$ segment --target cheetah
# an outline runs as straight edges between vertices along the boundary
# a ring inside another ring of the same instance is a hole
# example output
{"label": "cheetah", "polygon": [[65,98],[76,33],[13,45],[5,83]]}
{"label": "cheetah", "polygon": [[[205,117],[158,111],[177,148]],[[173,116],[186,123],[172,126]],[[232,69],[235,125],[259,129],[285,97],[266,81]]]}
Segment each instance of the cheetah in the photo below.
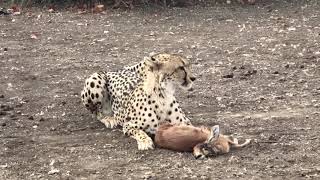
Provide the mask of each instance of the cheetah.
{"label": "cheetah", "polygon": [[251,139],[246,139],[244,143],[240,144],[238,143],[238,139],[226,135],[220,134],[220,129],[218,124],[210,128],[206,127],[200,127],[181,125],[174,125],[166,123],[162,123],[159,127],[155,135],[155,144],[159,147],[176,151],[185,152],[193,152],[193,154],[196,159],[211,156],[228,153],[230,150],[230,148],[241,148],[247,145],[251,142]]}
{"label": "cheetah", "polygon": [[[191,124],[190,120],[186,117],[179,104],[174,96],[175,87],[178,86],[186,90],[191,90],[193,83],[196,79],[191,72],[189,61],[181,55],[162,53],[145,58],[142,62],[134,66],[125,68],[124,71],[108,73],[95,73],[86,80],[84,89],[81,94],[83,102],[88,109],[96,115],[98,119],[108,127],[114,127],[116,124],[122,126],[123,132],[137,141],[139,151],[140,150],[154,149],[154,145],[150,136],[154,135],[160,123],[165,121],[172,124]],[[99,85],[98,89],[95,85]]]}

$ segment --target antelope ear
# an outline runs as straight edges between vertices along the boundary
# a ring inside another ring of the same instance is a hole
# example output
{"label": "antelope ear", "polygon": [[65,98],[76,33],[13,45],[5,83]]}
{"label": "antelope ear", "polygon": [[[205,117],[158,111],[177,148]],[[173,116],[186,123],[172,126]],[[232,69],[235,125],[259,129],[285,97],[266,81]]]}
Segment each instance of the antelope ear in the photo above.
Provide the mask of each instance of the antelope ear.
{"label": "antelope ear", "polygon": [[153,71],[157,71],[161,69],[163,64],[163,63],[157,60],[155,56],[150,56],[152,57],[145,57],[144,60],[146,63],[146,65],[150,67]]}
{"label": "antelope ear", "polygon": [[220,130],[219,125],[216,125],[212,127],[211,126],[209,138],[207,140],[208,143],[210,143],[218,139],[220,132]]}

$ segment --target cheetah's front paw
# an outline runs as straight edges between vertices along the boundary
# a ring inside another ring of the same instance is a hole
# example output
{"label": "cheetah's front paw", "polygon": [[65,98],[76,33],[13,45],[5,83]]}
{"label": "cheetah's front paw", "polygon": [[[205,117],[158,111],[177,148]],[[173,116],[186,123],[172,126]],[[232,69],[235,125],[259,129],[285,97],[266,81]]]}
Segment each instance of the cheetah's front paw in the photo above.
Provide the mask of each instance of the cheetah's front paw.
{"label": "cheetah's front paw", "polygon": [[141,150],[149,150],[154,149],[154,145],[152,139],[149,137],[147,137],[141,140],[137,141],[138,145],[138,149]]}
{"label": "cheetah's front paw", "polygon": [[117,126],[118,124],[118,123],[115,118],[111,117],[106,117],[100,120],[103,124],[106,124],[104,125],[108,128],[113,128]]}

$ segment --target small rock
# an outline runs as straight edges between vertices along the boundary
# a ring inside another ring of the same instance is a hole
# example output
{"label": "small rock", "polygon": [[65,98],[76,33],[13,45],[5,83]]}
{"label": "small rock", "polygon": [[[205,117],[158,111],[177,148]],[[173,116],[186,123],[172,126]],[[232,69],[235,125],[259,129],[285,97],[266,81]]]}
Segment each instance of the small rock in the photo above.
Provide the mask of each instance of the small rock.
{"label": "small rock", "polygon": [[277,141],[281,138],[276,135],[275,134],[271,134],[268,139],[268,140],[273,141]]}
{"label": "small rock", "polygon": [[308,82],[304,79],[300,79],[299,78],[298,83],[303,83]]}
{"label": "small rock", "polygon": [[30,120],[34,120],[34,117],[33,116],[29,116],[28,119]]}
{"label": "small rock", "polygon": [[39,120],[41,122],[45,120],[42,116]]}
{"label": "small rock", "polygon": [[49,14],[50,13],[54,13],[55,12],[54,9],[50,8],[51,9],[48,9]]}
{"label": "small rock", "polygon": [[274,99],[281,100],[286,98],[283,96],[275,96]]}
{"label": "small rock", "polygon": [[5,122],[3,122],[1,123],[0,124],[3,128],[4,127],[7,125]]}
{"label": "small rock", "polygon": [[279,74],[279,72],[277,71],[275,71],[271,74]]}
{"label": "small rock", "polygon": [[298,66],[302,69],[306,67],[303,65]]}
{"label": "small rock", "polygon": [[234,74],[232,73],[229,74],[221,76],[224,78],[233,78],[234,76]]}
{"label": "small rock", "polygon": [[279,82],[285,82],[287,80],[283,77],[282,76],[279,80]]}
{"label": "small rock", "polygon": [[283,67],[288,68],[291,66],[288,64],[287,64]]}
{"label": "small rock", "polygon": [[8,51],[8,48],[6,47],[2,49],[5,51]]}
{"label": "small rock", "polygon": [[257,70],[249,70],[243,75],[245,76],[249,76],[257,73]]}
{"label": "small rock", "polygon": [[151,31],[149,35],[151,36],[155,36],[155,32]]}
{"label": "small rock", "polygon": [[18,15],[21,15],[21,12],[14,12],[11,14],[16,16]]}
{"label": "small rock", "polygon": [[52,175],[60,172],[60,170],[56,169],[51,169],[48,173],[48,175]]}

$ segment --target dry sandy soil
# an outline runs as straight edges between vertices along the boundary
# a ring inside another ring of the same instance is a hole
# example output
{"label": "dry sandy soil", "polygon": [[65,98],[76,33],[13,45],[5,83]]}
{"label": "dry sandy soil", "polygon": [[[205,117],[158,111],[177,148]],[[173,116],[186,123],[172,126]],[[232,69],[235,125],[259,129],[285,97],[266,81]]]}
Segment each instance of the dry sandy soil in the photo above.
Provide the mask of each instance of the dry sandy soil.
{"label": "dry sandy soil", "polygon": [[[0,179],[175,179],[287,179],[320,178],[320,109],[320,4],[315,1],[292,3],[282,1],[273,3],[259,3],[253,6],[225,5],[220,4],[216,6],[160,9],[109,10],[104,14],[80,14],[69,12],[48,13],[34,12],[28,17],[26,13],[19,16],[0,16],[0,23],[0,104]],[[135,141],[124,136],[119,129],[109,130],[91,116],[81,103],[79,94],[86,77],[94,72],[102,70],[112,71],[136,62],[153,52],[169,52],[183,54],[191,59],[197,79],[194,92],[184,92],[177,89],[177,97],[194,124],[210,125],[219,124],[224,132],[238,136],[240,140],[251,137],[255,141],[246,148],[234,151],[229,154],[204,160],[195,160],[190,153],[178,153],[160,149],[149,151],[138,151]]]}

